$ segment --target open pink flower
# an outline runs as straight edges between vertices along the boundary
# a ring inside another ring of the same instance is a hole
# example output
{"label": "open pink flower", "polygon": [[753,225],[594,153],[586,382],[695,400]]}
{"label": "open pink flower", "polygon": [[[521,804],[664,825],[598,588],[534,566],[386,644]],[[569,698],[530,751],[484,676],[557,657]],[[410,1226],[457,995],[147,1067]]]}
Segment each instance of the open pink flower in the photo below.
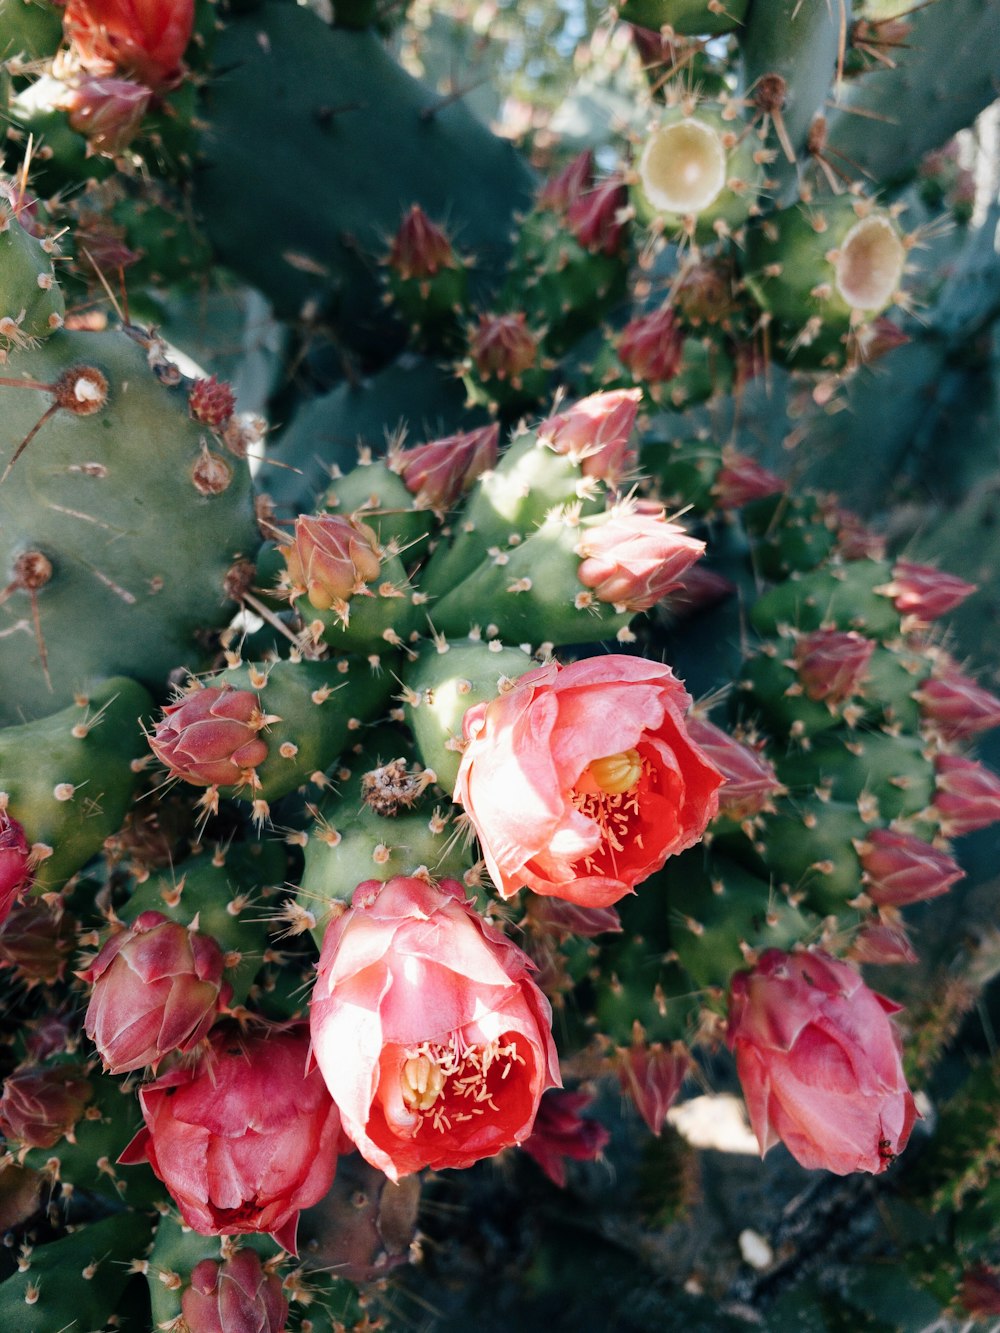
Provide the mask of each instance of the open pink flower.
{"label": "open pink flower", "polygon": [[478,916],[457,881],[445,880],[435,887],[416,878],[396,877],[383,884],[371,880],[358,886],[350,909],[330,925],[325,934],[311,1009],[312,1052],[340,1111],[344,1129],[367,1161],[395,1181],[426,1166],[463,1168],[529,1137],[543,1091],[560,1083],[549,1004],[531,978],[532,963],[518,947]]}
{"label": "open pink flower", "polygon": [[553,662],[524,674],[506,693],[466,711],[463,725],[466,742],[454,796],[463,805],[475,829],[488,868],[502,896],[508,898],[523,886],[591,907],[609,906],[662,866],[667,858],[697,843],[717,811],[722,775],[691,739],[683,718],[691,699],[667,666],[636,657],[610,654],[560,667]]}
{"label": "open pink flower", "polygon": [[781,1140],[801,1165],[846,1174],[857,1171],[881,1172],[905,1146],[918,1112],[902,1071],[900,1037],[889,1016],[900,1007],[869,989],[853,967],[815,949],[791,954],[768,949],[752,971],[737,972],[731,987],[728,1044],[734,1052],[752,1126],[763,1153]]}
{"label": "open pink flower", "polygon": [[186,1224],[203,1235],[223,1235],[269,1232],[279,1244],[294,1254],[298,1212],[322,1199],[334,1179],[341,1120],[318,1071],[306,1072],[309,1039],[304,1027],[241,1030],[228,1022],[213,1028],[208,1049],[195,1065],[177,1067],[138,1091],[145,1124],[118,1160],[125,1165],[147,1161],[174,1199]]}

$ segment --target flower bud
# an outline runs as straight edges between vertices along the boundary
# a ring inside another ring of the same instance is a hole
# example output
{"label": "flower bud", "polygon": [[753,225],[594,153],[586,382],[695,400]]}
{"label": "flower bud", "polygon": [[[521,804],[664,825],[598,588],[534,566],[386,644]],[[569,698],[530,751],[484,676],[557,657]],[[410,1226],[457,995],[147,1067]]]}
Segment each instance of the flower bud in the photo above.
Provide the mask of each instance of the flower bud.
{"label": "flower bud", "polygon": [[581,152],[559,173],[545,181],[537,196],[536,205],[538,209],[563,215],[590,185],[593,179],[593,154],[589,149]]}
{"label": "flower bud", "polygon": [[193,691],[176,704],[167,706],[148,743],[159,761],[169,768],[172,775],[199,786],[242,786],[251,781],[252,771],[267,758],[268,746],[259,734],[265,723],[257,694],[248,690],[236,690],[229,687],[211,687]]}
{"label": "flower bud", "polygon": [[971,1265],[964,1270],[958,1290],[958,1298],[963,1308],[973,1319],[982,1320],[1000,1316],[1000,1269],[980,1262]]}
{"label": "flower bud", "polygon": [[580,245],[591,253],[613,256],[619,253],[623,246],[626,230],[623,212],[628,203],[628,191],[621,178],[613,177],[572,201],[566,213],[566,223]]}
{"label": "flower bud", "polygon": [[936,791],[932,804],[945,836],[954,837],[985,828],[1000,820],[1000,777],[980,763],[963,756],[940,754],[935,757]]}
{"label": "flower bud", "polygon": [[840,704],[857,694],[868,674],[869,663],[875,647],[874,641],[856,632],[820,629],[805,636],[796,643],[795,658],[797,675],[807,697],[815,701],[824,701],[830,705]]}
{"label": "flower bud", "polygon": [[283,1293],[281,1279],[276,1273],[265,1271],[255,1250],[243,1248],[220,1263],[206,1258],[192,1269],[190,1284],[181,1295],[181,1308],[186,1328],[192,1333],[283,1333],[288,1315],[288,1303]]}
{"label": "flower bud", "polygon": [[377,534],[369,527],[351,518],[338,515],[300,515],[296,520],[292,543],[278,547],[286,561],[292,601],[305,594],[317,611],[344,608],[353,594],[367,592],[366,585],[378,577],[381,566]]}
{"label": "flower bud", "polygon": [[63,978],[69,957],[77,945],[75,918],[58,904],[54,907],[40,900],[30,900],[14,906],[0,925],[0,967],[11,966],[29,986],[39,983],[51,984]]}
{"label": "flower bud", "polygon": [[672,619],[680,619],[709,610],[726,601],[737,593],[737,585],[717,572],[697,564],[685,571],[676,588],[668,596],[666,605]]}
{"label": "flower bud", "polygon": [[857,963],[882,966],[893,965],[914,965],[919,959],[901,922],[867,921],[861,926],[848,951],[848,957]]}
{"label": "flower bud", "polygon": [[67,1064],[48,1067],[23,1066],[5,1078],[0,1103],[0,1132],[7,1139],[30,1148],[51,1148],[65,1136],[73,1140],[73,1130],[93,1096],[93,1090],[81,1066]]}
{"label": "flower bud", "polygon": [[225,381],[220,382],[214,374],[210,377],[196,379],[190,386],[188,393],[188,409],[192,418],[214,430],[222,430],[232,418],[236,405],[235,395],[231,385]]}
{"label": "flower bud", "polygon": [[895,608],[902,615],[912,615],[923,621],[931,621],[952,611],[977,589],[977,585],[968,583],[958,577],[929,566],[906,560],[899,560],[894,564],[892,580],[882,591],[893,598]]}
{"label": "flower bud", "polygon": [[17,897],[27,891],[33,880],[31,861],[31,847],[22,825],[0,805],[0,922],[8,915]]}
{"label": "flower bud", "polygon": [[155,1065],[170,1051],[191,1049],[206,1035],[230,989],[222,980],[225,957],[216,941],[152,910],[139,915],[128,930],[111,936],[88,969],[76,975],[93,987],[84,1028],[100,1053],[106,1069],[113,1075]]}
{"label": "flower bud", "polygon": [[668,303],[660,309],[632,320],[621,333],[616,349],[619,360],[635,380],[649,384],[660,384],[673,378],[679,371],[682,363],[684,334],[677,321],[675,313]]}
{"label": "flower bud", "polygon": [[403,220],[393,240],[388,260],[389,264],[404,280],[430,278],[445,268],[457,268],[459,264],[456,254],[445,232],[430,220],[419,204],[413,204]]}
{"label": "flower bud", "polygon": [[582,472],[586,475],[614,482],[635,462],[636,455],[628,446],[641,398],[640,390],[618,390],[590,395],[541,423],[536,435],[557,453],[580,459]]}
{"label": "flower bud", "polygon": [[948,667],[944,672],[925,681],[914,694],[924,718],[944,741],[955,741],[1000,725],[1000,699],[954,668]]}
{"label": "flower bud", "polygon": [[480,314],[478,326],[472,331],[469,341],[469,354],[479,374],[485,379],[508,381],[516,387],[524,373],[535,366],[539,352],[538,337],[528,328],[525,313],[520,312],[505,314]]}
{"label": "flower bud", "polygon": [[740,742],[698,714],[692,712],[686,721],[689,735],[725,779],[719,793],[719,812],[734,820],[743,820],[773,808],[772,798],[784,790],[773,767],[758,750]]}
{"label": "flower bud", "polygon": [[867,896],[879,906],[900,907],[942,895],[955,883],[963,877],[965,872],[948,854],[913,835],[889,829],[873,829],[857,847]]}
{"label": "flower bud", "polygon": [[712,489],[719,508],[725,510],[738,509],[757,500],[786,491],[786,482],[774,473],[764,468],[748,456],[726,449],[723,454],[723,464],[715,479]]}
{"label": "flower bud", "polygon": [[614,1063],[622,1090],[632,1101],[639,1113],[654,1135],[659,1135],[668,1111],[679,1093],[682,1085],[693,1064],[689,1051],[682,1042],[675,1042],[667,1049],[659,1043],[636,1042],[630,1048],[620,1048],[615,1052]]}
{"label": "flower bud", "polygon": [[678,585],[683,574],[704,552],[705,544],[662,517],[624,511],[612,512],[606,522],[585,529],[575,549],[582,559],[577,575],[585,587],[592,589],[598,600],[634,611],[647,610]]}
{"label": "flower bud", "polygon": [[574,935],[586,938],[592,938],[605,933],[621,933],[623,927],[615,906],[589,907],[563,899],[531,894],[526,905],[525,928],[541,933],[549,933],[563,938]]}
{"label": "flower bud", "polygon": [[151,89],[127,79],[92,77],[70,90],[66,104],[71,128],[87,138],[90,151],[112,157],[122,154],[138,133],[152,97]]}
{"label": "flower bud", "polygon": [[495,466],[498,454],[499,426],[495,424],[470,431],[458,433],[399,452],[390,461],[390,465],[401,477],[406,487],[415,497],[416,507],[442,513],[450,509],[482,473],[490,470]]}
{"label": "flower bud", "polygon": [[566,1183],[566,1158],[581,1161],[596,1161],[610,1140],[610,1132],[598,1120],[585,1118],[582,1114],[592,1103],[592,1096],[584,1091],[571,1091],[556,1088],[546,1091],[541,1100],[531,1136],[520,1145],[555,1185],[563,1189]]}

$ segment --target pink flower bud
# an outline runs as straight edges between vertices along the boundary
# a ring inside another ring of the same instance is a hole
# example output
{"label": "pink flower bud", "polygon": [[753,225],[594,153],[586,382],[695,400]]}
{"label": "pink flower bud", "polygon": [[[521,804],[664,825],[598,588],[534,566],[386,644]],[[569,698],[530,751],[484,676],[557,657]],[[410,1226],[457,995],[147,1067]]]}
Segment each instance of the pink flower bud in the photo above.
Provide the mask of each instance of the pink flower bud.
{"label": "pink flower bud", "polygon": [[205,1036],[232,989],[223,980],[224,956],[216,941],[152,910],[139,915],[128,930],[112,935],[89,968],[77,975],[93,987],[84,1028],[100,1053],[106,1069],[113,1075],[155,1065],[171,1050],[189,1050]]}
{"label": "pink flower bud", "polygon": [[229,687],[211,687],[193,691],[177,703],[165,708],[163,717],[148,740],[155,757],[167,767],[172,775],[198,786],[242,786],[251,781],[252,771],[267,758],[268,746],[259,734],[265,722],[257,695],[249,690],[236,690]]}
{"label": "pink flower bud", "polygon": [[614,1063],[623,1092],[630,1098],[641,1116],[654,1135],[659,1135],[668,1111],[679,1093],[682,1085],[693,1064],[689,1051],[683,1043],[677,1042],[667,1049],[659,1043],[646,1044],[638,1042],[627,1048],[618,1048],[614,1058]]}
{"label": "pink flower bud", "polygon": [[980,763],[963,756],[940,754],[935,757],[936,791],[932,804],[937,813],[942,830],[947,837],[954,837],[985,828],[1000,820],[1000,777]]}
{"label": "pink flower bud", "polygon": [[732,597],[738,590],[736,584],[724,576],[696,563],[684,572],[676,589],[667,596],[667,607],[671,616],[678,619],[695,615],[713,608]]}
{"label": "pink flower bud", "polygon": [[225,381],[220,382],[214,374],[208,378],[199,378],[192,383],[188,392],[188,408],[192,418],[214,430],[222,430],[233,415],[236,405],[235,395],[231,385]]}
{"label": "pink flower bud", "polygon": [[950,612],[977,590],[977,586],[933,567],[899,559],[893,567],[892,582],[882,590],[893,599],[896,610],[902,615],[912,615],[923,621],[931,621]]}
{"label": "pink flower bud", "polygon": [[876,829],[871,831],[857,848],[862,867],[866,894],[879,906],[899,907],[939,896],[964,876],[964,871],[948,854],[913,835],[888,829]]}
{"label": "pink flower bud", "polygon": [[821,629],[807,635],[797,641],[795,653],[796,672],[807,697],[815,701],[824,701],[831,705],[842,703],[858,693],[868,674],[869,663],[875,647],[874,641],[856,632]]}
{"label": "pink flower bud", "polygon": [[1000,1270],[984,1263],[976,1263],[965,1269],[962,1276],[958,1292],[958,1298],[963,1308],[973,1319],[984,1320],[1000,1315]]}
{"label": "pink flower bud", "polygon": [[590,939],[604,933],[619,933],[623,930],[619,915],[614,906],[598,907],[588,907],[562,899],[533,895],[526,905],[526,926],[540,932],[565,937],[574,935]]}
{"label": "pink flower bud", "polygon": [[724,777],[725,781],[719,792],[719,812],[734,820],[744,820],[774,807],[772,798],[784,790],[773,767],[757,749],[739,742],[727,733],[696,713],[692,713],[687,720],[687,730],[692,739]]}
{"label": "pink flower bud", "polygon": [[677,322],[676,315],[668,304],[658,310],[632,320],[621,333],[616,349],[619,360],[635,380],[649,384],[658,384],[671,380],[679,371],[682,363],[684,334]]}
{"label": "pink flower bud", "polygon": [[525,313],[520,312],[511,314],[480,314],[478,328],[472,331],[469,342],[469,355],[482,378],[493,378],[517,385],[522,375],[536,364],[539,350],[538,338],[527,326]]}
{"label": "pink flower bud", "polygon": [[734,295],[737,282],[735,270],[730,262],[717,258],[706,258],[689,264],[683,269],[673,293],[673,300],[679,312],[691,325],[716,324],[739,310],[738,298]]}
{"label": "pink flower bud", "polygon": [[131,74],[154,90],[159,91],[178,82],[182,72],[181,60],[192,34],[194,22],[194,0],[68,0],[64,12],[64,32],[75,54],[85,66],[107,74],[117,69]]}
{"label": "pink flower bud", "polygon": [[626,224],[622,212],[628,205],[628,191],[623,181],[615,176],[572,201],[566,213],[567,225],[581,246],[592,253],[613,256],[621,252],[626,232]]}
{"label": "pink flower bud", "polygon": [[577,575],[585,587],[592,589],[598,600],[634,611],[648,610],[678,584],[682,575],[704,552],[705,544],[664,518],[629,512],[612,513],[606,521],[584,529],[575,550],[582,559]]}
{"label": "pink flower bud", "polygon": [[942,674],[926,680],[914,694],[924,718],[941,738],[947,741],[954,741],[1000,725],[1000,699],[954,668],[949,666]]}
{"label": "pink flower bud", "polygon": [[582,1112],[589,1108],[593,1098],[587,1092],[550,1089],[542,1097],[531,1136],[520,1145],[557,1187],[564,1188],[566,1183],[566,1158],[581,1161],[596,1161],[610,1140],[610,1132],[599,1121],[582,1117]]}
{"label": "pink flower bud", "polygon": [[868,529],[859,517],[851,511],[833,505],[825,511],[833,523],[836,534],[836,548],[839,555],[846,561],[851,561],[868,559],[879,560],[884,559],[886,543],[885,537]]}
{"label": "pink flower bud", "polygon": [[466,432],[461,432],[402,451],[390,459],[390,465],[401,477],[407,488],[415,497],[417,507],[430,509],[440,513],[450,509],[479,476],[495,466],[498,454],[499,426],[495,424]]}
{"label": "pink flower bud", "polygon": [[288,1315],[288,1302],[283,1294],[281,1277],[265,1270],[257,1253],[250,1249],[241,1249],[224,1261],[203,1260],[192,1270],[190,1284],[181,1295],[182,1314],[189,1333],[283,1333]]}
{"label": "pink flower bud", "polygon": [[143,1085],[138,1092],[145,1124],[117,1160],[126,1165],[147,1161],[171,1194],[186,1224],[205,1236],[268,1232],[284,1248],[295,1254],[298,1214],[326,1195],[335,1173],[341,1125],[339,1116],[317,1068],[306,1074],[309,1040],[303,1025],[246,1028],[223,1022],[214,1028],[196,1064],[177,1065],[154,1082]]}
{"label": "pink flower bud", "polygon": [[352,595],[367,593],[366,585],[378,577],[381,565],[377,534],[369,527],[349,517],[331,514],[299,516],[296,520],[293,537],[288,546],[278,546],[286,561],[292,601],[304,594],[317,610],[344,610]]}
{"label": "pink flower bud", "polygon": [[866,921],[860,928],[848,951],[848,957],[857,963],[882,966],[895,965],[914,965],[919,959],[901,922]]}
{"label": "pink flower bud", "polygon": [[75,918],[59,906],[53,908],[41,900],[29,900],[13,907],[0,925],[0,967],[9,966],[30,986],[40,982],[50,984],[62,979],[70,955],[77,946]]}
{"label": "pink flower bud", "polygon": [[12,1141],[31,1148],[51,1148],[65,1136],[72,1139],[73,1130],[93,1096],[93,1090],[81,1066],[65,1064],[42,1068],[24,1065],[5,1078],[0,1103],[0,1134]]}
{"label": "pink flower bud", "polygon": [[10,816],[5,808],[0,807],[0,922],[8,915],[16,899],[29,888],[33,880],[31,860],[31,848],[23,827],[20,822]]}
{"label": "pink flower bud", "polygon": [[71,128],[86,137],[91,151],[113,157],[122,153],[137,135],[153,94],[149,88],[127,79],[94,77],[87,79],[69,92],[66,103]]}
{"label": "pink flower bud", "polygon": [[78,1042],[78,1034],[75,1026],[66,1015],[51,1012],[28,1024],[25,1036],[25,1047],[31,1061],[42,1062],[52,1055],[67,1053],[76,1049]]}
{"label": "pink flower bud", "polygon": [[537,195],[536,206],[539,210],[548,211],[564,215],[576,199],[591,185],[593,178],[593,156],[590,150],[584,150],[559,173],[545,182]]}
{"label": "pink flower bud", "polygon": [[723,452],[723,464],[716,477],[712,490],[720,509],[727,510],[738,509],[752,502],[787,490],[786,482],[774,473],[764,468],[751,458],[728,449]]}
{"label": "pink flower bud", "polygon": [[548,444],[556,453],[580,459],[583,474],[614,482],[636,461],[635,452],[628,447],[641,398],[640,390],[617,390],[590,395],[541,423],[537,429],[538,438]]}
{"label": "pink flower bud", "polygon": [[753,1129],[763,1154],[780,1140],[803,1167],[845,1174],[857,1171],[880,1172],[905,1148],[918,1112],[902,1071],[900,1035],[888,1016],[900,1007],[869,989],[854,968],[816,949],[787,954],[768,949],[751,971],[738,972],[732,980],[727,1041],[736,1061]]}
{"label": "pink flower bud", "polygon": [[459,266],[456,254],[445,232],[430,220],[419,204],[414,203],[404,218],[392,242],[388,263],[404,280],[430,278],[445,268],[455,268]]}

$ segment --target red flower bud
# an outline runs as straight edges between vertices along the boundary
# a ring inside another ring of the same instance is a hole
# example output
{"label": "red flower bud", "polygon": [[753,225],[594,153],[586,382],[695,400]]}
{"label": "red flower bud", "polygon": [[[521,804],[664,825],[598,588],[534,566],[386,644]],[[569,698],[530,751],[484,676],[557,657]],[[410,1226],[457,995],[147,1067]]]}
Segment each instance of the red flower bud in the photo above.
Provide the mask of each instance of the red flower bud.
{"label": "red flower bud", "polygon": [[30,845],[22,825],[0,805],[0,922],[8,915],[17,897],[27,891],[33,880]]}
{"label": "red flower bud", "polygon": [[241,1249],[221,1263],[206,1258],[192,1269],[190,1285],[181,1295],[181,1309],[188,1333],[283,1333],[288,1315],[288,1302],[283,1294],[281,1277],[264,1269],[256,1252],[250,1249]]}
{"label": "red flower bud", "polygon": [[369,527],[349,517],[331,514],[298,516],[290,545],[278,547],[286,561],[292,601],[304,594],[317,610],[334,610],[346,618],[348,601],[354,594],[367,594],[366,585],[378,577],[381,565],[377,534]]}
{"label": "red flower bud", "polygon": [[972,1318],[985,1320],[1000,1315],[1000,1270],[984,1263],[975,1263],[963,1272],[958,1292],[958,1298],[963,1308]]}
{"label": "red flower bud", "polygon": [[740,508],[752,502],[786,490],[786,482],[774,473],[764,468],[751,458],[728,449],[723,453],[723,464],[716,477],[712,490],[720,509],[727,510]]}
{"label": "red flower bud", "polygon": [[931,724],[935,732],[946,741],[954,741],[1000,725],[1000,699],[954,668],[949,667],[941,674],[926,680],[914,694],[925,720]]}
{"label": "red flower bud", "polygon": [[773,767],[757,749],[739,742],[727,733],[696,713],[692,713],[686,721],[689,735],[725,779],[719,793],[719,808],[721,813],[734,820],[742,820],[773,808],[772,798],[784,790]]}
{"label": "red flower bud", "polygon": [[851,511],[840,508],[834,505],[827,510],[828,515],[833,518],[836,532],[837,551],[845,561],[870,559],[881,560],[885,556],[886,538],[868,529],[859,517]]}
{"label": "red flower bud", "polygon": [[593,591],[599,601],[622,606],[631,611],[647,610],[678,585],[683,574],[704,552],[705,544],[664,518],[624,511],[612,511],[606,521],[584,529],[575,550],[582,560],[577,572],[581,583]]}
{"label": "red flower bud", "polygon": [[413,204],[403,220],[392,242],[388,263],[404,280],[430,278],[445,268],[459,267],[455,252],[445,232],[429,219],[419,204]]}
{"label": "red flower bud", "polygon": [[593,156],[590,150],[584,150],[559,173],[545,182],[537,195],[536,206],[539,210],[548,211],[563,215],[593,181]]}
{"label": "red flower bud", "polygon": [[182,72],[181,60],[192,34],[194,22],[194,0],[68,0],[64,13],[64,32],[77,56],[85,66],[106,74],[118,70],[128,72],[155,91],[176,84]]}
{"label": "red flower bud", "polygon": [[869,663],[875,647],[874,641],[854,631],[825,630],[821,629],[805,636],[796,643],[795,658],[798,678],[808,698],[834,705],[842,703],[859,692],[868,674]]}
{"label": "red flower bud", "polygon": [[557,1187],[564,1188],[566,1183],[566,1158],[581,1161],[596,1161],[610,1140],[610,1132],[599,1121],[582,1117],[582,1112],[589,1108],[593,1098],[587,1092],[550,1089],[542,1097],[531,1136],[520,1145]]}
{"label": "red flower bud", "polygon": [[235,395],[231,385],[225,381],[219,381],[214,374],[208,378],[199,378],[192,383],[188,392],[188,405],[190,417],[216,431],[221,430],[227,425],[235,410],[236,404]]}
{"label": "red flower bud", "polygon": [[668,1111],[674,1102],[693,1063],[687,1047],[682,1042],[676,1042],[668,1049],[659,1043],[647,1044],[641,1042],[617,1050],[614,1062],[623,1092],[632,1100],[642,1118],[655,1136],[660,1133]]}
{"label": "red flower bud", "polygon": [[635,452],[628,447],[641,396],[640,390],[618,390],[590,395],[561,412],[544,420],[537,429],[537,435],[557,453],[581,459],[582,473],[614,483],[635,461]]}
{"label": "red flower bud", "polygon": [[592,253],[613,256],[621,251],[626,231],[626,223],[622,214],[628,203],[628,191],[623,181],[615,176],[572,201],[566,213],[566,223],[580,245]]}
{"label": "red flower bud", "polygon": [[936,793],[932,804],[937,813],[942,830],[947,837],[954,837],[985,828],[1000,820],[1000,777],[978,762],[962,756],[942,754],[935,756]]}
{"label": "red flower bud", "polygon": [[90,151],[116,157],[125,150],[139,131],[153,94],[149,88],[127,79],[94,77],[84,81],[70,91],[65,102],[71,128],[86,137]]}
{"label": "red flower bud", "polygon": [[919,959],[901,922],[868,921],[862,925],[848,951],[848,957],[858,963],[882,966],[891,965],[911,965],[917,963]]}
{"label": "red flower bud", "polygon": [[931,621],[951,611],[977,590],[977,586],[933,567],[901,559],[894,564],[892,582],[881,590],[893,598],[895,608],[901,615],[912,615],[923,621]]}
{"label": "red flower bud", "polygon": [[703,323],[716,324],[739,310],[739,303],[734,294],[737,278],[732,264],[724,260],[710,258],[691,263],[683,269],[673,293],[673,300],[679,312],[692,325],[697,326]]}
{"label": "red flower bud", "polygon": [[480,314],[478,328],[472,331],[469,342],[469,354],[478,372],[484,379],[493,378],[503,381],[510,381],[516,387],[522,375],[536,364],[539,350],[538,338],[527,326],[525,313],[510,314]]}
{"label": "red flower bud", "polygon": [[737,591],[737,585],[724,576],[699,564],[694,564],[682,575],[676,589],[667,596],[667,607],[672,617],[679,618],[693,616],[713,608],[732,597]]}
{"label": "red flower bud", "polygon": [[470,431],[458,433],[399,452],[390,458],[390,465],[401,477],[408,490],[415,496],[416,506],[442,513],[450,509],[479,476],[495,466],[498,454],[499,426],[494,424]]}
{"label": "red flower bud", "polygon": [[308,1035],[302,1026],[245,1030],[224,1022],[211,1031],[208,1047],[194,1065],[178,1066],[138,1091],[145,1124],[118,1159],[123,1165],[147,1161],[175,1201],[186,1224],[205,1236],[269,1232],[283,1248],[295,1253],[298,1213],[326,1195],[335,1173],[341,1121],[317,1068],[307,1074]]}
{"label": "red flower bud", "polygon": [[526,926],[537,931],[564,937],[574,934],[588,939],[604,933],[619,933],[623,930],[619,915],[614,906],[598,907],[588,907],[558,898],[533,895],[529,899],[526,909]]}
{"label": "red flower bud", "polygon": [[211,687],[193,691],[176,704],[168,706],[148,743],[159,761],[169,768],[171,775],[200,786],[242,786],[251,781],[252,771],[267,758],[268,748],[260,733],[265,722],[256,693],[248,690],[236,690],[229,687]]}
{"label": "red flower bud", "polygon": [[0,1133],[9,1140],[31,1148],[51,1148],[65,1136],[73,1140],[73,1130],[93,1096],[93,1090],[81,1066],[67,1064],[48,1067],[23,1066],[5,1078],[0,1103]]}
{"label": "red flower bud", "polygon": [[899,907],[942,895],[966,873],[947,853],[912,835],[888,829],[875,829],[869,833],[857,848],[862,867],[866,893],[879,906]]}
{"label": "red flower bud", "polygon": [[616,349],[619,360],[635,380],[649,384],[658,384],[670,380],[679,372],[682,363],[684,334],[677,321],[675,313],[669,305],[663,305],[660,309],[632,320],[621,333]]}
{"label": "red flower bud", "polygon": [[869,989],[851,966],[815,949],[789,954],[767,949],[753,970],[736,973],[731,988],[727,1044],[733,1049],[753,1129],[763,1153],[781,1140],[802,1166],[844,1174],[856,1171],[880,1172],[904,1149],[918,1112],[902,1071],[900,1035],[888,1016],[900,1007]]}
{"label": "red flower bud", "polygon": [[59,906],[53,908],[41,900],[30,900],[14,906],[0,925],[0,967],[11,966],[29,986],[40,982],[50,984],[62,979],[70,955],[77,946],[76,933],[77,925],[74,917]]}
{"label": "red flower bud", "polygon": [[93,987],[84,1028],[100,1053],[106,1069],[113,1075],[157,1064],[170,1050],[188,1050],[204,1038],[231,989],[222,980],[225,959],[216,941],[152,910],[139,915],[129,929],[111,936],[89,968],[77,975]]}

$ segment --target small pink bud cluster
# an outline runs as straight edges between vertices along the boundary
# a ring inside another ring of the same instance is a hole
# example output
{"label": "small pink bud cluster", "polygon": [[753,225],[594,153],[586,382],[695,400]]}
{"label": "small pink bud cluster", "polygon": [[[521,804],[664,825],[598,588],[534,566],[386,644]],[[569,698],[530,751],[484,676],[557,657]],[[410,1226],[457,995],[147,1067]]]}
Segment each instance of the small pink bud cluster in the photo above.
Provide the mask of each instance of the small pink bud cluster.
{"label": "small pink bud cluster", "polygon": [[910,834],[889,829],[875,829],[868,833],[858,847],[866,893],[879,907],[901,907],[942,895],[965,874],[947,853]]}
{"label": "small pink bud cluster", "polygon": [[705,543],[688,535],[679,525],[668,523],[662,513],[656,516],[623,510],[612,511],[604,522],[585,529],[575,549],[582,560],[577,572],[580,580],[601,601],[636,612],[648,610],[679,584],[684,572],[704,553]]}
{"label": "small pink bud cluster", "polygon": [[539,355],[539,337],[528,327],[525,313],[518,312],[505,314],[481,314],[476,328],[472,330],[469,342],[469,353],[473,364],[482,378],[508,382],[515,388],[520,386],[522,376],[536,365]]}
{"label": "small pink bud cluster", "polygon": [[459,268],[459,261],[444,230],[431,221],[420,205],[414,203],[405,216],[392,242],[388,262],[403,280],[431,278],[444,268]]}
{"label": "small pink bud cluster", "polygon": [[407,488],[415,498],[416,507],[442,514],[454,506],[462,494],[469,490],[477,478],[494,467],[498,458],[499,426],[495,424],[470,431],[460,432],[390,455],[389,464],[401,477]]}
{"label": "small pink bud cluster", "polygon": [[350,598],[356,594],[371,595],[366,585],[378,578],[381,567],[381,556],[377,535],[370,527],[350,517],[331,514],[298,516],[291,542],[278,547],[286,562],[291,601],[304,595],[317,610],[334,610],[344,616]]}
{"label": "small pink bud cluster", "polygon": [[0,968],[10,966],[29,987],[40,983],[51,984],[63,978],[70,955],[77,946],[76,919],[57,902],[52,904],[35,899],[30,899],[12,908],[0,925]]}
{"label": "small pink bud cluster", "polygon": [[615,176],[595,185],[593,154],[586,149],[570,162],[563,170],[544,184],[537,197],[536,205],[539,210],[554,213],[561,218],[582,247],[591,252],[612,256],[620,251],[626,230],[623,213],[628,201],[627,189],[622,178]]}
{"label": "small pink bud cluster", "polygon": [[177,703],[167,707],[148,742],[153,752],[172,775],[198,786],[242,786],[252,782],[253,770],[267,758],[268,748],[260,733],[265,721],[256,692],[226,687],[196,689]]}
{"label": "small pink bud cluster", "polygon": [[214,431],[223,431],[232,418],[236,405],[235,394],[230,384],[213,376],[196,379],[191,385],[188,391],[188,406],[191,417]]}
{"label": "small pink bud cluster", "polygon": [[684,334],[670,305],[666,304],[657,310],[632,320],[621,333],[616,348],[618,358],[634,380],[645,384],[656,385],[669,381],[678,374],[682,363]]}
{"label": "small pink bud cluster", "polygon": [[613,484],[636,462],[636,453],[628,447],[641,399],[640,390],[617,390],[588,396],[562,412],[548,418],[537,428],[537,436],[557,453],[580,459],[583,475],[596,477]]}

